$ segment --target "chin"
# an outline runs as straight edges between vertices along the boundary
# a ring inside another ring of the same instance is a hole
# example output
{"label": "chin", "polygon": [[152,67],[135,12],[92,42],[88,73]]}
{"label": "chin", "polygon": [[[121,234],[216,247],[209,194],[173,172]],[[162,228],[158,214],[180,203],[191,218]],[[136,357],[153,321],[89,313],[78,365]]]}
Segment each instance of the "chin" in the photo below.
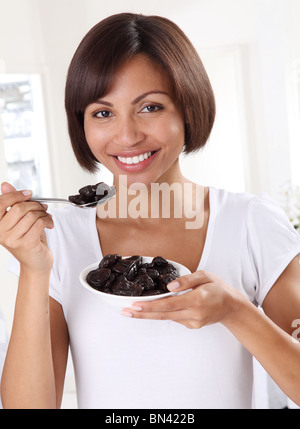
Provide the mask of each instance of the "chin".
{"label": "chin", "polygon": [[152,186],[150,185],[156,181],[146,177],[144,176],[146,175],[140,175],[124,174],[125,173],[118,175],[119,179],[119,184],[123,186],[124,187],[129,188],[133,190],[140,190],[145,188],[146,187]]}

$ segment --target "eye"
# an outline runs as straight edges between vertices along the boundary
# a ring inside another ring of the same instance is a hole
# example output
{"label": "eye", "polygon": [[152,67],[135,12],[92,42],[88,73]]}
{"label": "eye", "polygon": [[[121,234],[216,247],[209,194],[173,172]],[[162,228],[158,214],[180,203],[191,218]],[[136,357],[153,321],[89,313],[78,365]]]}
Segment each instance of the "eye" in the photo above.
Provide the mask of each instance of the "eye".
{"label": "eye", "polygon": [[160,110],[162,110],[163,107],[159,105],[157,105],[151,104],[146,106],[140,111],[143,113],[149,113],[156,112]]}
{"label": "eye", "polygon": [[100,110],[94,113],[93,116],[99,118],[107,118],[111,116],[111,112],[107,110],[101,109],[103,110]]}

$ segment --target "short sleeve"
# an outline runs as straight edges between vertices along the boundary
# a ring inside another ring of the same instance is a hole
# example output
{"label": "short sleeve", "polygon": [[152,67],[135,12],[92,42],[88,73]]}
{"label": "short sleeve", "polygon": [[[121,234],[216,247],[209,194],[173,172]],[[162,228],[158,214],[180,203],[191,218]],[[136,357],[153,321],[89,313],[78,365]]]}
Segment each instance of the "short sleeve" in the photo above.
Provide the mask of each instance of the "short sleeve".
{"label": "short sleeve", "polygon": [[281,274],[295,256],[300,255],[300,235],[293,227],[283,209],[277,204],[266,194],[260,194],[252,199],[249,204],[247,223],[247,237],[249,254],[256,281],[256,291],[255,298],[258,304],[261,305],[268,292]]}

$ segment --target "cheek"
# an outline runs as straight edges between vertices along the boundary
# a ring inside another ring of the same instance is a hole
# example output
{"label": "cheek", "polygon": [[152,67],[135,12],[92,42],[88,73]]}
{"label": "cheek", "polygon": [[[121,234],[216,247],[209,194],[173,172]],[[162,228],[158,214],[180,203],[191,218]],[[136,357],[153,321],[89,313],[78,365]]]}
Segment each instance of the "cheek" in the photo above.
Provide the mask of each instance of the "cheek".
{"label": "cheek", "polygon": [[103,135],[99,133],[99,130],[95,127],[85,126],[84,128],[86,140],[92,153],[98,158],[104,146],[104,140],[105,140]]}
{"label": "cheek", "polygon": [[169,141],[173,142],[172,146],[172,150],[176,151],[177,154],[181,152],[183,148],[185,139],[185,133],[184,124],[182,120],[175,120],[170,122],[169,133]]}
{"label": "cheek", "polygon": [[171,115],[161,122],[157,124],[157,127],[153,126],[150,132],[154,132],[156,137],[168,147],[169,147],[172,152],[176,151],[176,153],[180,153],[184,145],[185,137],[185,131],[184,122],[180,115]]}

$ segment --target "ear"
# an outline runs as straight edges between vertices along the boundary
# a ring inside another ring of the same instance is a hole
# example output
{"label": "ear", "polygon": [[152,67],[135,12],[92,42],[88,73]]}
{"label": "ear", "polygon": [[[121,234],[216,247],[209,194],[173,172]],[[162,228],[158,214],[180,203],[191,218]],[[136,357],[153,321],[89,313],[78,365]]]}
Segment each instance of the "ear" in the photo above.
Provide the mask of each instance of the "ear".
{"label": "ear", "polygon": [[1,190],[2,194],[6,194],[7,193],[16,191],[16,190],[12,185],[7,182],[3,182],[1,185]]}

